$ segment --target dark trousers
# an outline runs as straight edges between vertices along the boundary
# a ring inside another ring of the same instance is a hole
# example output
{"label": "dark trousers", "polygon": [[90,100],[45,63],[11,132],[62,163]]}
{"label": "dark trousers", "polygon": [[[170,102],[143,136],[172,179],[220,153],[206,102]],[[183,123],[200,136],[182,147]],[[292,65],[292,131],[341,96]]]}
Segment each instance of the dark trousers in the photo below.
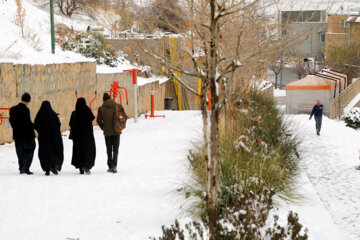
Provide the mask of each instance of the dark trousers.
{"label": "dark trousers", "polygon": [[19,170],[24,169],[29,169],[32,163],[33,158],[36,145],[35,140],[15,140],[16,154],[17,152],[19,166]]}
{"label": "dark trousers", "polygon": [[315,116],[316,128],[316,130],[319,134],[321,129],[322,123],[322,116]]}
{"label": "dark trousers", "polygon": [[120,135],[115,135],[111,136],[105,136],[105,140],[107,149],[108,160],[107,162],[109,169],[114,168],[116,169],[117,165],[118,157],[118,153],[120,142]]}

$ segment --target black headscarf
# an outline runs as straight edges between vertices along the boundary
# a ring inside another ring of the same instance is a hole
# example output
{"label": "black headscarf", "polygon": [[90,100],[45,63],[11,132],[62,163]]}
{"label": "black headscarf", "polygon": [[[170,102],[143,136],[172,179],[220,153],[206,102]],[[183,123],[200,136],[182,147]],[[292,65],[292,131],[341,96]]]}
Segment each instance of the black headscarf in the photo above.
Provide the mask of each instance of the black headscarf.
{"label": "black headscarf", "polygon": [[[38,132],[40,134],[45,133],[50,131],[48,130],[53,130],[60,131],[60,129],[57,129],[57,126],[53,126],[53,123],[59,123],[58,115],[52,108],[50,102],[46,100],[47,101],[43,101],[41,106],[36,116],[35,121],[35,128]],[[56,127],[55,128],[55,129],[52,128]]]}
{"label": "black headscarf", "polygon": [[80,126],[84,124],[85,123],[92,122],[94,118],[94,116],[90,108],[86,105],[86,101],[85,98],[79,98],[77,101],[75,109],[75,125]]}

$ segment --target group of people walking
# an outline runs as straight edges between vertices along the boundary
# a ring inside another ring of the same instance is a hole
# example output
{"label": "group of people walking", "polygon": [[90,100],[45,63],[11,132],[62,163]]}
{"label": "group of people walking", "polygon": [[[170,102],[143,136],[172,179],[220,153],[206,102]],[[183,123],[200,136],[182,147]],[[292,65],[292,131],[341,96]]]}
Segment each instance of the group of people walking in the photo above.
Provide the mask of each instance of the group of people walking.
{"label": "group of people walking", "polygon": [[[30,116],[30,111],[27,105],[31,102],[31,97],[29,93],[24,93],[19,104],[11,108],[10,113],[10,121],[13,131],[13,137],[17,154],[20,174],[34,174],[30,170],[36,146],[35,137],[35,129],[38,134],[38,145],[39,143],[38,155],[41,167],[47,176],[50,172],[56,175],[61,171],[64,160],[64,148],[61,133],[61,124],[58,115],[53,109],[49,101],[43,101],[33,123]],[[85,98],[79,98],[76,103],[75,111],[72,112],[69,125],[71,129],[69,138],[73,140],[73,147],[71,164],[80,171],[80,174],[91,174],[91,169],[95,165],[96,151],[96,147],[93,129],[93,121],[96,119],[91,110],[86,104]],[[97,123],[104,132],[108,158],[108,172],[117,173],[117,167],[118,153],[120,142],[120,135],[124,127],[116,127],[117,120],[120,115],[122,126],[126,126],[127,116],[123,107],[111,99],[109,94],[105,93],[103,97],[103,104],[98,110]]]}

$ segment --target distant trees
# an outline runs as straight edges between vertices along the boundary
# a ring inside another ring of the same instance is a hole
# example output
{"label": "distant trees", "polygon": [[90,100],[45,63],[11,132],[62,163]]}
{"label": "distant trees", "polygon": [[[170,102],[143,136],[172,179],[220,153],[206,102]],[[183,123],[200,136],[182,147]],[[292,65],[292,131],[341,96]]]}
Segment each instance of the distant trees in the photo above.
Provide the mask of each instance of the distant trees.
{"label": "distant trees", "polygon": [[55,0],[55,3],[58,7],[61,13],[71,18],[75,11],[79,10],[83,5],[85,2],[85,0]]}
{"label": "distant trees", "polygon": [[360,76],[360,43],[351,43],[350,45],[346,43],[338,47],[332,47],[327,50],[327,55],[326,62],[328,66],[338,71],[348,75],[348,79],[356,78]]}
{"label": "distant trees", "polygon": [[155,25],[155,27],[164,31],[172,32],[173,33],[177,33],[182,32],[185,28],[185,23],[186,15],[183,9],[178,0],[155,0],[150,6],[148,12],[147,10],[148,17]]}

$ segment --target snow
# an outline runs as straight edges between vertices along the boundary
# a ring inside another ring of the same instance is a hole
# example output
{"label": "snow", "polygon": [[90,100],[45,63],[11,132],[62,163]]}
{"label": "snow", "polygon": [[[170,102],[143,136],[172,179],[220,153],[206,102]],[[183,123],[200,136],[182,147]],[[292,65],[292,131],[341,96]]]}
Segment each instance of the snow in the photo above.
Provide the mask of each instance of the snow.
{"label": "snow", "polygon": [[279,207],[276,212],[272,212],[271,214],[276,214],[281,216],[280,223],[285,224],[287,214],[291,211],[295,212],[299,214],[300,223],[309,231],[308,235],[310,240],[333,240],[348,239],[345,236],[335,224],[330,214],[320,199],[305,172],[303,172],[299,177],[298,181],[298,185],[296,186],[297,192],[300,196],[301,200],[294,203],[289,203],[275,196],[274,201]]}
{"label": "snow", "polygon": [[97,65],[96,69],[96,73],[99,74],[108,74],[121,73],[125,71],[126,70],[135,69],[139,69],[139,67],[131,64],[130,62],[125,62],[121,64],[120,64],[116,67],[112,67],[105,65]]}
{"label": "snow", "polygon": [[149,78],[140,77],[136,78],[138,79],[138,86],[142,86],[149,83],[158,81],[159,83],[160,84],[161,84],[171,79],[167,78],[169,77],[163,76],[153,76]]}
{"label": "snow", "polygon": [[360,92],[344,109],[344,115],[348,114],[351,110],[353,108],[360,102]]}
{"label": "snow", "polygon": [[[121,137],[118,174],[112,175],[106,172],[106,150],[103,136],[99,128],[95,127],[95,135],[97,147],[97,160],[91,176],[81,175],[70,165],[72,143],[64,136],[65,160],[63,171],[57,176],[45,176],[40,167],[36,152],[32,168],[36,175],[30,176],[19,175],[17,169],[17,160],[13,143],[0,146],[0,210],[1,214],[0,223],[1,238],[12,240],[33,239],[55,239],[78,238],[87,240],[108,239],[119,239],[140,240],[161,234],[161,226],[172,224],[176,218],[183,222],[189,221],[183,210],[186,203],[184,194],[177,191],[188,178],[188,168],[187,151],[192,147],[191,143],[201,138],[202,123],[200,111],[165,111],[158,113],[167,115],[165,119],[160,118],[146,120],[142,117],[136,125],[130,119],[127,128]],[[285,222],[289,210],[299,213],[300,221],[309,231],[309,240],[359,240],[360,208],[357,203],[360,198],[360,173],[353,168],[359,164],[358,153],[360,146],[360,133],[345,126],[344,122],[323,118],[323,129],[320,137],[315,134],[314,121],[309,121],[307,115],[287,115],[285,118],[302,141],[300,148],[302,170],[296,185],[297,193],[300,197],[294,202],[287,202],[276,196],[275,201],[279,209],[272,211],[271,215],[279,215],[281,225]]]}
{"label": "snow", "polygon": [[278,89],[274,89],[274,97],[286,97],[286,90]]}
{"label": "snow", "polygon": [[134,124],[132,119],[128,121],[127,129],[121,136],[121,142],[118,169],[119,173],[115,175],[107,173],[105,144],[103,135],[99,128],[95,127],[95,134],[97,149],[97,155],[96,164],[92,171],[92,175],[79,175],[75,168],[70,165],[72,144],[70,140],[64,137],[65,159],[63,171],[57,176],[45,176],[40,167],[36,152],[31,170],[36,173],[31,176],[19,175],[17,169],[17,161],[14,144],[7,144],[0,147],[0,210],[1,214],[0,223],[1,239],[13,240],[34,239],[42,239],[63,240],[69,238],[77,238],[87,240],[110,239],[144,240],[151,236],[158,236],[161,232],[161,226],[173,224],[176,217],[181,220],[182,211],[180,209],[185,200],[184,194],[177,191],[187,178],[187,153],[191,146],[191,142],[201,136],[201,112],[181,112],[165,111],[160,114],[166,114],[166,118],[148,119],[140,118],[138,123]]}
{"label": "snow", "polygon": [[[90,61],[94,61],[72,52],[66,51],[62,51],[60,47],[56,45],[56,55],[51,54],[50,16],[49,15],[49,10],[30,0],[24,0],[22,1],[25,12],[25,37],[21,37],[21,28],[15,24],[15,19],[17,7],[14,0],[9,1],[5,0],[0,0],[0,21],[3,27],[0,30],[0,62],[10,62],[22,64],[36,64],[59,63],[68,63]],[[62,23],[75,30],[85,30],[89,22],[83,18],[73,19],[69,19],[60,15],[55,15],[55,24]],[[31,38],[33,37],[39,40],[37,46],[35,47]]]}
{"label": "snow", "polygon": [[[301,147],[302,159],[306,173],[317,194],[339,229],[345,237],[341,238],[317,238],[320,239],[344,239],[351,240],[360,239],[360,234],[358,226],[360,225],[360,208],[358,203],[360,198],[360,173],[353,168],[360,164],[359,159],[358,150],[360,147],[360,133],[353,129],[346,127],[344,122],[335,120],[331,120],[327,117],[323,117],[323,125],[320,137],[315,134],[315,122],[308,120],[309,116],[305,115],[298,115],[288,117],[302,141]],[[315,220],[308,228],[315,228]]]}

